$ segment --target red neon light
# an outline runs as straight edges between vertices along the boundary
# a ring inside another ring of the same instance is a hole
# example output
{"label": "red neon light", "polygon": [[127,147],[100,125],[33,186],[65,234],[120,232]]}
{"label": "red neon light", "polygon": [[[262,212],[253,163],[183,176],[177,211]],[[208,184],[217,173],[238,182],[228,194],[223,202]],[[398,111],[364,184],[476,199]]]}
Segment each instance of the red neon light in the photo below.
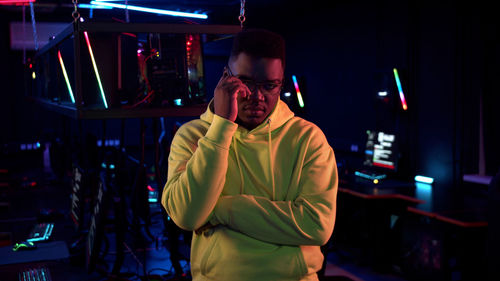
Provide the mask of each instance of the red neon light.
{"label": "red neon light", "polygon": [[14,5],[16,6],[27,5],[27,4],[36,2],[36,0],[0,0],[0,5]]}
{"label": "red neon light", "polygon": [[147,187],[149,191],[153,191],[152,192],[156,190],[149,185]]}
{"label": "red neon light", "polygon": [[137,35],[132,33],[129,33],[123,32],[120,34],[132,37],[137,38]]}
{"label": "red neon light", "polygon": [[393,169],[395,169],[394,165],[383,164],[381,163],[373,162],[373,165],[376,166],[386,168],[395,170]]}
{"label": "red neon light", "polygon": [[404,95],[401,95],[401,93],[400,94],[401,96],[400,97],[402,105],[403,110],[407,110],[407,105]]}

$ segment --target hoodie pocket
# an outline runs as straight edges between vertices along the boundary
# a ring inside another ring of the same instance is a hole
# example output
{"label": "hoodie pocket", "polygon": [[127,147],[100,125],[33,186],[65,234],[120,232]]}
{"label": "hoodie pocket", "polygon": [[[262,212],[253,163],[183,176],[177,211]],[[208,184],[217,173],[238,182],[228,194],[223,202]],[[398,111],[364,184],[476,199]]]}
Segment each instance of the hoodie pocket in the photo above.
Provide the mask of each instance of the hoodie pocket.
{"label": "hoodie pocket", "polygon": [[299,272],[297,277],[301,278],[308,274],[308,269],[304,256],[300,248],[296,251],[296,256],[298,268]]}
{"label": "hoodie pocket", "polygon": [[219,235],[212,235],[211,243],[208,245],[202,257],[200,262],[200,266],[201,274],[206,276],[208,272],[209,272],[213,269],[214,265],[213,261],[215,257],[214,256],[214,249],[218,243],[219,237]]}

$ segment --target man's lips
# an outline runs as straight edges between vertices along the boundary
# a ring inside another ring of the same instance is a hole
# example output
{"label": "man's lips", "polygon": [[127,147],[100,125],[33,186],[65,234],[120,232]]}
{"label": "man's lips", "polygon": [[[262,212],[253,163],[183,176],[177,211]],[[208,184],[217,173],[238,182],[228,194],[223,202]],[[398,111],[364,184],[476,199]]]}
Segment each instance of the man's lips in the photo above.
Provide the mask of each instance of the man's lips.
{"label": "man's lips", "polygon": [[251,111],[264,111],[266,110],[262,107],[258,106],[248,106],[244,107],[244,110]]}

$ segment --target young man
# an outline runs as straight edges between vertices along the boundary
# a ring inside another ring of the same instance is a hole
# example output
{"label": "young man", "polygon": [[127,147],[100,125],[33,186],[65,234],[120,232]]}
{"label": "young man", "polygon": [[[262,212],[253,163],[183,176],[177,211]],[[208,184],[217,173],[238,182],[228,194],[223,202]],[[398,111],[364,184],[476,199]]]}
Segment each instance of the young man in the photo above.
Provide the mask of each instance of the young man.
{"label": "young man", "polygon": [[285,57],[284,40],[278,35],[264,30],[246,30],[236,35],[228,64],[215,90],[213,99],[201,118],[184,124],[177,132],[172,142],[169,158],[168,179],[163,192],[162,203],[170,217],[181,228],[194,231],[191,249],[191,267],[193,280],[273,280],[318,280],[316,272],[322,268],[323,256],[319,248],[329,240],[334,227],[338,178],[334,153],[321,130],[314,124],[296,116],[279,97],[284,75]]}

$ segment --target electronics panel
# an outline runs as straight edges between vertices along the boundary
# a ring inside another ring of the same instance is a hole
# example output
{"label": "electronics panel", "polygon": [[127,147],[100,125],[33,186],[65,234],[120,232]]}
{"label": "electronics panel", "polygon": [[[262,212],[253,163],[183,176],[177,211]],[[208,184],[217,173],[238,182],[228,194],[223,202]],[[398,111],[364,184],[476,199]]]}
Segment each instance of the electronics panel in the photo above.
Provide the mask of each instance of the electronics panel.
{"label": "electronics panel", "polygon": [[379,131],[367,131],[367,139],[365,151],[365,156],[364,165],[377,167],[383,169],[392,170],[396,170],[397,166],[398,154],[395,135]]}
{"label": "electronics panel", "polygon": [[[206,92],[203,48],[203,44],[217,40],[226,40],[239,31],[237,26],[223,26],[160,24],[81,23],[75,23],[63,31],[37,53],[30,67],[32,97],[51,108],[79,118],[109,118],[169,116],[168,112],[162,109],[181,108],[170,115],[188,116],[197,115],[205,109],[207,101]],[[185,109],[197,105],[203,105],[193,114]],[[79,111],[101,113],[97,115],[85,116]],[[103,115],[103,112],[118,112],[122,114]]]}

